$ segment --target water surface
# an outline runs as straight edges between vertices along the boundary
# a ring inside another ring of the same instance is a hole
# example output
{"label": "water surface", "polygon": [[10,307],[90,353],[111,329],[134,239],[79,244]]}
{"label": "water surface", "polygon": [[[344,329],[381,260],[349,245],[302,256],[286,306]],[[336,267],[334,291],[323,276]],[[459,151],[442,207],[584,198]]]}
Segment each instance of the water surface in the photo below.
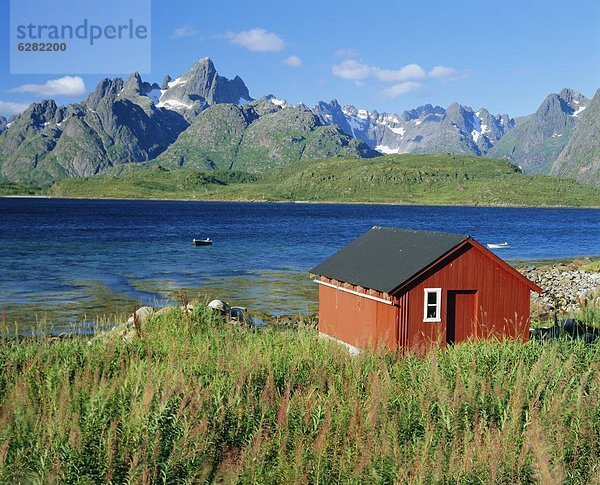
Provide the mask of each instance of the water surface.
{"label": "water surface", "polygon": [[[511,247],[497,252],[506,259],[537,259],[600,255],[600,209],[557,209],[272,203],[248,203],[0,198],[0,320],[30,323],[37,319],[44,325],[55,325],[128,311],[132,303],[161,305],[172,299],[175,291],[183,287],[193,296],[221,297],[251,304],[255,308],[277,313],[306,313],[314,310],[316,293],[306,274],[310,268],[374,225],[466,233],[483,243],[508,241]],[[215,245],[208,247],[193,247],[191,239],[211,237]]]}

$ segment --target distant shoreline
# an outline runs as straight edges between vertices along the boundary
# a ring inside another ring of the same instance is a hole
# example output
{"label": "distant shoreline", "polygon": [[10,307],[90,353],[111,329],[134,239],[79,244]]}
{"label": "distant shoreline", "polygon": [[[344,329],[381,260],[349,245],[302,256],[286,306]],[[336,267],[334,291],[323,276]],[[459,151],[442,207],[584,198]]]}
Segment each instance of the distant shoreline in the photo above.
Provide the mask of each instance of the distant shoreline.
{"label": "distant shoreline", "polygon": [[545,205],[503,204],[469,204],[453,203],[441,204],[421,202],[411,202],[405,201],[395,202],[373,201],[344,201],[322,200],[294,200],[280,199],[276,200],[258,199],[220,199],[216,198],[210,199],[186,198],[162,198],[150,197],[146,198],[138,197],[94,197],[35,195],[0,195],[0,198],[31,199],[86,200],[136,201],[197,202],[201,203],[212,202],[245,203],[308,204],[351,205],[371,205],[404,206],[445,207],[471,207],[494,208],[520,208],[543,209],[591,209],[595,210],[600,209],[600,206]]}
{"label": "distant shoreline", "polygon": [[45,199],[49,199],[56,198],[56,197],[40,195],[2,195],[0,198],[24,198]]}

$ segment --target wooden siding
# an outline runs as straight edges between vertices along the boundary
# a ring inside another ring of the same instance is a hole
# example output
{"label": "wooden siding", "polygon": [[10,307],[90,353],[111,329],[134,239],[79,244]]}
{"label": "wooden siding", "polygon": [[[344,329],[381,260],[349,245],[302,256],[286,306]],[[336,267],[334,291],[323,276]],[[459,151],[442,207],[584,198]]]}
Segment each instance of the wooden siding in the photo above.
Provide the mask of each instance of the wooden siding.
{"label": "wooden siding", "polygon": [[[524,340],[528,339],[530,303],[530,290],[529,286],[479,248],[467,244],[448,258],[434,265],[397,296],[403,305],[408,306],[408,310],[401,311],[400,334],[407,334],[406,343],[399,342],[403,348],[427,346],[431,342],[446,343],[446,328],[448,321],[448,291],[474,292],[475,305],[475,322],[463,321],[458,317],[456,323],[455,342],[472,338],[495,336],[499,338],[519,338]],[[441,322],[423,322],[425,288],[442,288]]]}
{"label": "wooden siding", "polygon": [[[319,331],[343,341],[358,348],[372,348],[380,346],[386,346],[391,349],[396,348],[397,339],[396,306],[380,302],[346,292],[328,286],[320,285],[319,290]],[[384,295],[379,292],[368,291],[358,287],[346,284],[344,288],[380,298]],[[322,278],[322,281],[342,286],[340,283]]]}

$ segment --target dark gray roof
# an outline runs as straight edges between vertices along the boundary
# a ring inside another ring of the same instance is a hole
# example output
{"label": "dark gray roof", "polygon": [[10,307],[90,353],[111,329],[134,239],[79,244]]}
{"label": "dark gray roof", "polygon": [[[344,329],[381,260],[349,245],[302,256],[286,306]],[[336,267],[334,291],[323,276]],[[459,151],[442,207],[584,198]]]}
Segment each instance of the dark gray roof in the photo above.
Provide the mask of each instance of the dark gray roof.
{"label": "dark gray roof", "polygon": [[408,230],[376,226],[309,271],[314,274],[384,292],[390,292],[398,287],[452,249],[470,237],[466,235],[426,231]]}

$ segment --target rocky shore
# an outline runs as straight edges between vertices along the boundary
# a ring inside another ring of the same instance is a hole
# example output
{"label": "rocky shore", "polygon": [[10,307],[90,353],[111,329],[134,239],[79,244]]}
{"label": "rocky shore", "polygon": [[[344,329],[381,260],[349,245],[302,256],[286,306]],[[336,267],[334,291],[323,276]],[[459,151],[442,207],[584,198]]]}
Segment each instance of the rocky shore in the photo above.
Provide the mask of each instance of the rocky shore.
{"label": "rocky shore", "polygon": [[529,279],[540,286],[544,291],[539,295],[532,293],[531,302],[532,316],[540,318],[551,317],[554,313],[563,314],[569,314],[590,305],[600,306],[600,270],[590,270],[591,265],[589,260],[583,259],[565,263],[529,265],[516,268]]}

